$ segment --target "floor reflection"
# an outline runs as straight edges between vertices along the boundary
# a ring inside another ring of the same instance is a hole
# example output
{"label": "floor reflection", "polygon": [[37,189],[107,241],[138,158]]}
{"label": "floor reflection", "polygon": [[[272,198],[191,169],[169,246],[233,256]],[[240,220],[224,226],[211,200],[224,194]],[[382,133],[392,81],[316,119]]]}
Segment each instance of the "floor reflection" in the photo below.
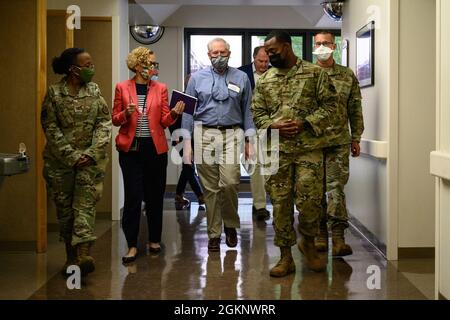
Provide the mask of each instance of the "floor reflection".
{"label": "floor reflection", "polygon": [[[368,299],[425,299],[424,295],[412,285],[410,281],[391,264],[386,262],[371,246],[354,231],[348,232],[347,238],[354,250],[354,255],[341,259],[333,259],[325,254],[322,258],[328,260],[327,273],[315,273],[308,270],[303,266],[302,257],[295,246],[292,249],[297,268],[296,273],[282,279],[274,279],[269,276],[269,270],[279,259],[279,250],[273,244],[274,233],[271,221],[263,222],[253,221],[250,199],[241,199],[239,206],[241,225],[238,248],[229,249],[222,240],[220,252],[208,254],[205,212],[194,203],[189,211],[175,211],[172,202],[166,201],[163,240],[164,245],[163,250],[159,255],[150,255],[145,252],[146,231],[144,223],[139,242],[139,256],[133,264],[123,265],[120,261],[121,254],[126,251],[126,243],[119,224],[113,224],[109,231],[99,238],[94,248],[93,253],[97,263],[96,271],[86,279],[81,290],[68,290],[64,279],[58,274],[49,279],[47,283],[32,295],[30,299],[125,299],[129,300],[150,299],[181,300],[222,299],[233,300],[240,299],[255,300]],[[381,290],[370,290],[367,286],[367,268],[373,264],[381,269]],[[50,262],[63,264],[64,256]]]}

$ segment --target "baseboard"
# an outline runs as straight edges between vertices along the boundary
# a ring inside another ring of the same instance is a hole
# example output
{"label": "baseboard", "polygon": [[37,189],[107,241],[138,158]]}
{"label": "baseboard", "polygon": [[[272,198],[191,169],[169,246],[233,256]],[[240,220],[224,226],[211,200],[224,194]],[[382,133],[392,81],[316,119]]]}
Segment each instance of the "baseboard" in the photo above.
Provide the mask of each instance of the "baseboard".
{"label": "baseboard", "polygon": [[[166,193],[175,193],[176,191],[176,185],[166,185]],[[188,186],[186,189],[188,190]]]}
{"label": "baseboard", "polygon": [[443,295],[439,292],[438,295],[439,300],[447,301],[448,299]]}
{"label": "baseboard", "polygon": [[36,241],[1,241],[0,244],[0,251],[35,251],[36,249]]}
{"label": "baseboard", "polygon": [[435,257],[435,249],[434,247],[430,247],[418,248],[413,247],[411,248],[399,248],[398,251],[398,258],[401,259],[429,259],[427,258],[434,259]]}
{"label": "baseboard", "polygon": [[355,217],[350,214],[349,215],[349,220],[350,226],[358,232],[372,245],[386,258],[387,256],[387,249],[386,244],[385,244],[377,238],[375,234],[374,234],[369,230]]}

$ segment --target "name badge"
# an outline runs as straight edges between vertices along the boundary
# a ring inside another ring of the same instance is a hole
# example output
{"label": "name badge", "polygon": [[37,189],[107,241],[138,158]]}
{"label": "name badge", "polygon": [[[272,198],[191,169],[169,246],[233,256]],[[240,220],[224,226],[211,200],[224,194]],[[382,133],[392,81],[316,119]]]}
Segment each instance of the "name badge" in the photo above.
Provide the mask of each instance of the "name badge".
{"label": "name badge", "polygon": [[239,86],[230,82],[228,85],[228,89],[237,93],[240,93],[241,90]]}

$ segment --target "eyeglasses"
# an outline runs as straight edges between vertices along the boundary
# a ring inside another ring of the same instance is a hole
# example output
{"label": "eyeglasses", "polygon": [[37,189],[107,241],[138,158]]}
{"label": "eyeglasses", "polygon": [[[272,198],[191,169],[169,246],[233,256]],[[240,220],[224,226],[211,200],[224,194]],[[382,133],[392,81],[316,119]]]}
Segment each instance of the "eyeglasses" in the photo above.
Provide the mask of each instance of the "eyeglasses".
{"label": "eyeglasses", "polygon": [[150,70],[159,70],[159,63],[157,62],[151,62],[147,65],[143,65],[144,68],[148,68]]}
{"label": "eyeglasses", "polygon": [[329,46],[335,44],[332,42],[324,41],[322,42],[315,42],[315,46],[320,47],[321,45],[325,46]]}

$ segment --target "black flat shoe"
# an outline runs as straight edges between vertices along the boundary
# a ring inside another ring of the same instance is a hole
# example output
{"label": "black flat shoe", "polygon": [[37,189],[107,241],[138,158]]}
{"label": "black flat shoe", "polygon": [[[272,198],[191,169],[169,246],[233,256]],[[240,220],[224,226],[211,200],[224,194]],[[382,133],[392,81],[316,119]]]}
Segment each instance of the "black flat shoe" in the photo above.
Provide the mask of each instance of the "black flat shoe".
{"label": "black flat shoe", "polygon": [[162,250],[162,248],[160,247],[158,248],[148,247],[148,251],[153,254],[157,254],[161,252]]}
{"label": "black flat shoe", "polygon": [[126,264],[126,263],[130,263],[135,261],[137,257],[137,254],[133,256],[126,256],[122,257],[122,262]]}

